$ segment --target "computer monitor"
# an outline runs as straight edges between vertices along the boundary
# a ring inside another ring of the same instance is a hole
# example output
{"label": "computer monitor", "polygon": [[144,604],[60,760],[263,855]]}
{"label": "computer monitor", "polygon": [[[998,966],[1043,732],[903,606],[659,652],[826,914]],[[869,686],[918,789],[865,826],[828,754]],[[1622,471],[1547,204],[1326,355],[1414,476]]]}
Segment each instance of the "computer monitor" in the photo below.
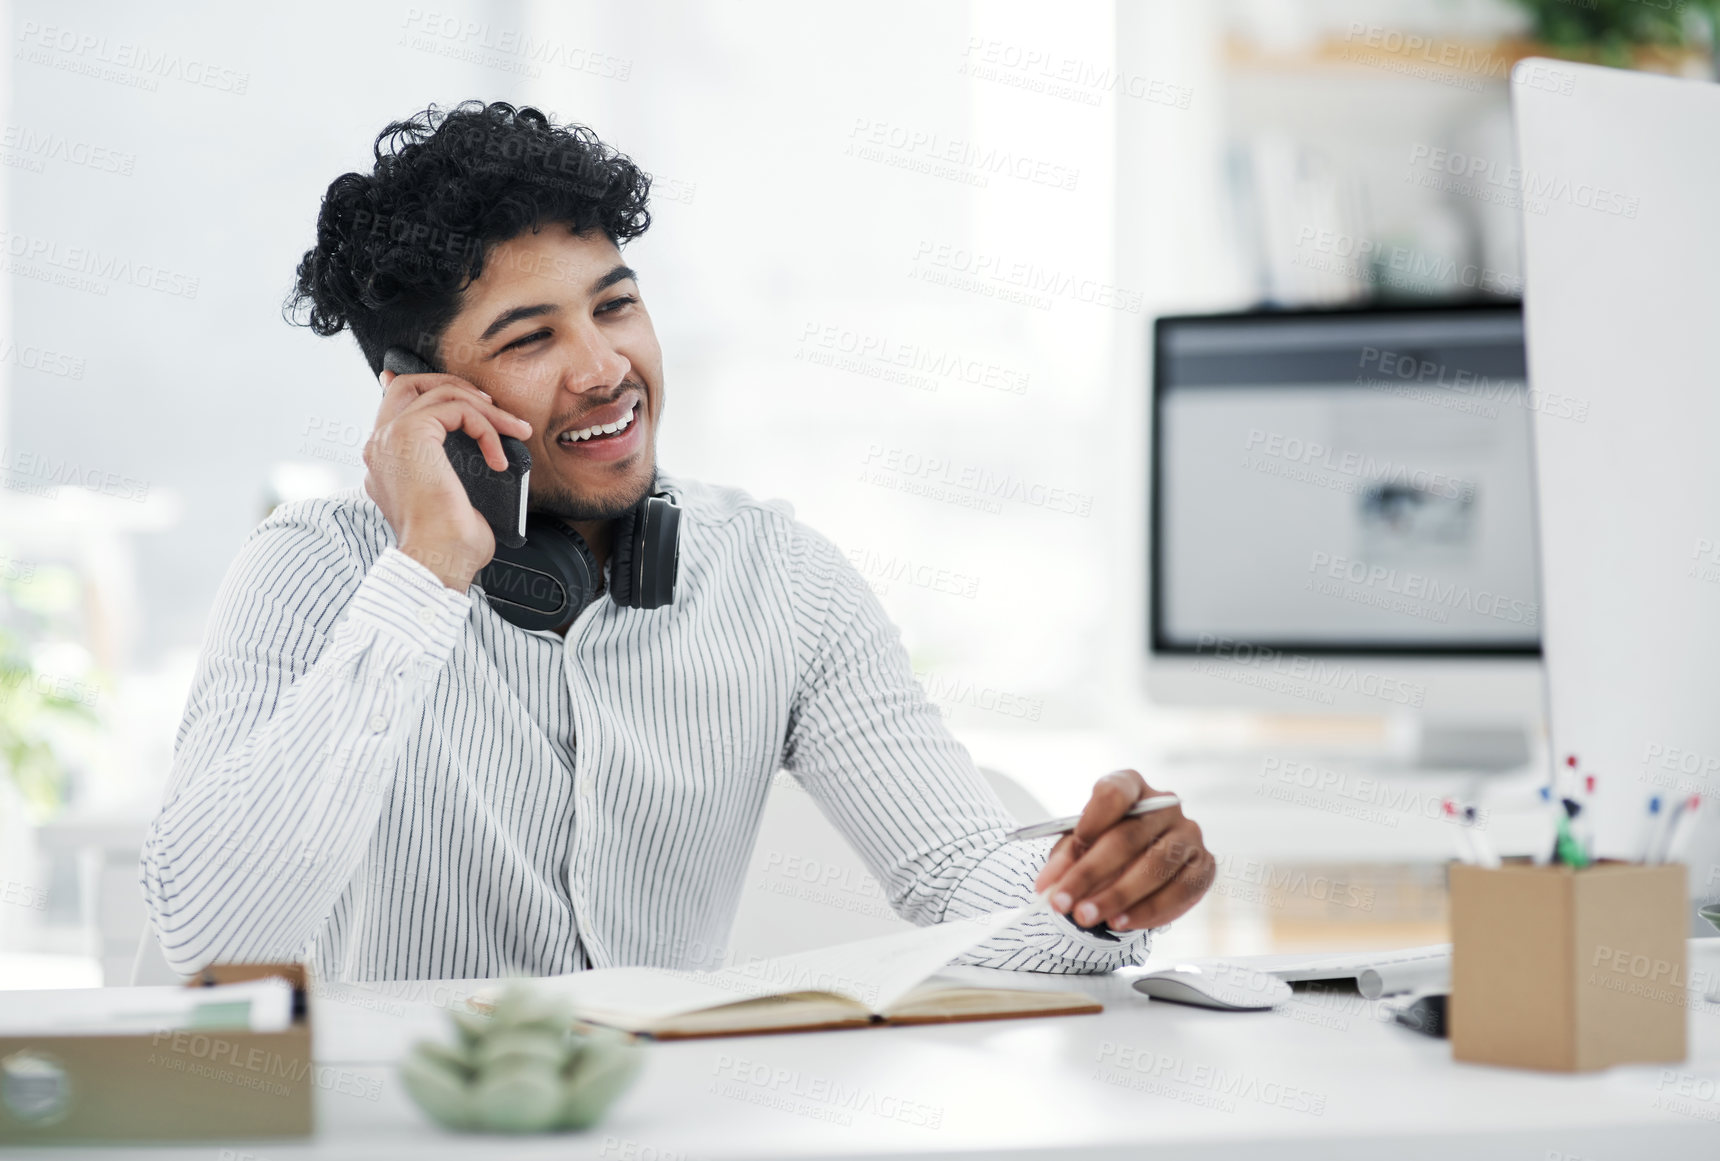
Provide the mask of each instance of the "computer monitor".
{"label": "computer monitor", "polygon": [[1428,760],[1464,765],[1512,765],[1527,759],[1527,739],[1544,713],[1530,423],[1533,409],[1573,405],[1536,396],[1526,381],[1522,312],[1515,302],[1477,305],[1261,312],[1160,318],[1155,324],[1152,376],[1147,692],[1154,702],[1243,707],[1288,713],[1404,715],[1426,726]]}
{"label": "computer monitor", "polygon": [[[1541,549],[1546,568],[1552,753],[1598,778],[1591,807],[1596,852],[1604,857],[1641,858],[1651,796],[1671,805],[1699,795],[1675,855],[1688,863],[1690,901],[1720,904],[1720,718],[1715,712],[1714,647],[1720,636],[1715,542],[1720,541],[1720,489],[1715,486],[1714,433],[1720,429],[1720,394],[1716,394],[1713,322],[1720,308],[1720,223],[1713,211],[1720,161],[1711,144],[1720,132],[1720,89],[1716,85],[1608,68],[1531,59],[1518,64],[1511,86],[1521,173],[1580,177],[1583,191],[1625,191],[1618,210],[1600,213],[1594,200],[1567,194],[1551,200],[1546,213],[1523,216],[1529,360],[1538,381],[1588,401],[1586,422],[1538,422],[1535,449]],[[1533,83],[1551,73],[1568,79],[1562,91],[1548,94]],[[1691,934],[1714,932],[1693,914]]]}

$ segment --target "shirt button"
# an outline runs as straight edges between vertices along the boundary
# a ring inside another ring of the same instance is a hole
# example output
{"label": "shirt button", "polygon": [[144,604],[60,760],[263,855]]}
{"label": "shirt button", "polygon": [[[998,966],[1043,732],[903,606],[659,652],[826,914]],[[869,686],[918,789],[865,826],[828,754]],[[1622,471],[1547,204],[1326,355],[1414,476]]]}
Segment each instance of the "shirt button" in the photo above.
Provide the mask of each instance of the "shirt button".
{"label": "shirt button", "polygon": [[581,781],[580,794],[583,799],[589,801],[593,798],[594,794],[591,778],[588,776]]}
{"label": "shirt button", "polygon": [[436,611],[432,608],[426,607],[420,609],[417,614],[418,618],[422,624],[427,626],[433,624],[436,619]]}
{"label": "shirt button", "polygon": [[379,714],[374,716],[370,719],[369,725],[372,733],[379,734],[383,733],[387,729],[388,723],[388,719],[384,716]]}

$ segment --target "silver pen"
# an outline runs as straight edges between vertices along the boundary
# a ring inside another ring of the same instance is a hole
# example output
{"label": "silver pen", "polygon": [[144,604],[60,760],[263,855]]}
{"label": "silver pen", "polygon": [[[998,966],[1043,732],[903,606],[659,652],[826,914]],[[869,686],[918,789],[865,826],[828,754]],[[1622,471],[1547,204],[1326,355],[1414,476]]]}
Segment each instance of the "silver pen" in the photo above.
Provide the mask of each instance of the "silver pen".
{"label": "silver pen", "polygon": [[[1016,841],[1072,833],[1081,816],[1074,815],[1025,826],[1008,832],[1005,837],[1005,841]],[[1176,794],[1161,794],[1147,797],[1136,802],[1125,814],[1125,818],[1136,817],[1179,805],[1181,800]]]}

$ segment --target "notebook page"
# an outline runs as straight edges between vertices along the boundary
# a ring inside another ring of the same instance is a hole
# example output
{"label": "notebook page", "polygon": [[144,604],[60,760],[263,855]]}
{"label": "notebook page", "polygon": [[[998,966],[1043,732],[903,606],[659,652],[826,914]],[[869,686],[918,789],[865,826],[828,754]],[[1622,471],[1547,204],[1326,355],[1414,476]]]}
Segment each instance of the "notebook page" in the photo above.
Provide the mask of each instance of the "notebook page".
{"label": "notebook page", "polygon": [[[682,1014],[766,995],[779,991],[761,980],[723,979],[724,973],[692,973],[659,968],[633,966],[582,971],[533,981],[551,994],[569,999],[580,1013],[594,1017],[604,1014],[626,1017],[628,1024],[652,1023]],[[494,999],[490,988],[479,997]]]}
{"label": "notebook page", "polygon": [[[707,1008],[765,996],[808,991],[827,992],[854,1000],[878,1013],[946,965],[954,957],[1048,905],[1042,901],[996,913],[770,959],[758,959],[719,971],[699,973],[640,966],[590,970],[536,980],[536,985],[567,999],[584,1015],[622,1017],[629,1026],[640,1026]],[[492,1000],[499,989],[492,987],[476,998]]]}
{"label": "notebook page", "polygon": [[763,983],[767,993],[797,991],[827,991],[858,1001],[878,1013],[945,966],[952,958],[1037,911],[1050,909],[1042,898],[1028,905],[980,916],[752,963],[714,974],[734,987]]}

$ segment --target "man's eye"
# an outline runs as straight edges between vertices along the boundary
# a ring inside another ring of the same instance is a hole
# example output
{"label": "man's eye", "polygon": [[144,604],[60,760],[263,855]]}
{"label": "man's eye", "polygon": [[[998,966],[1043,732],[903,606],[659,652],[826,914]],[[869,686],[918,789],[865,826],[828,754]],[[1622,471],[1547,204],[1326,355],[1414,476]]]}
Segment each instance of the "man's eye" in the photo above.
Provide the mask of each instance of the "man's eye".
{"label": "man's eye", "polygon": [[596,313],[609,313],[613,311],[632,304],[638,300],[632,296],[623,296],[608,301],[599,306]]}
{"label": "man's eye", "polygon": [[511,350],[534,342],[540,339],[547,338],[550,333],[546,330],[540,330],[508,344],[501,349],[504,351]]}

